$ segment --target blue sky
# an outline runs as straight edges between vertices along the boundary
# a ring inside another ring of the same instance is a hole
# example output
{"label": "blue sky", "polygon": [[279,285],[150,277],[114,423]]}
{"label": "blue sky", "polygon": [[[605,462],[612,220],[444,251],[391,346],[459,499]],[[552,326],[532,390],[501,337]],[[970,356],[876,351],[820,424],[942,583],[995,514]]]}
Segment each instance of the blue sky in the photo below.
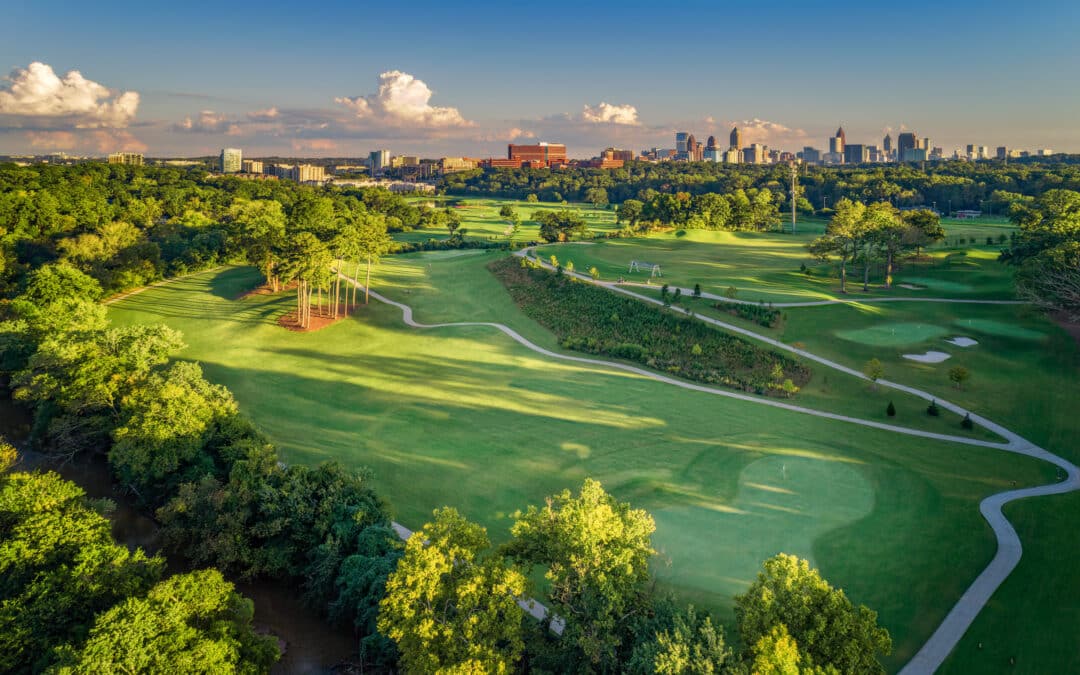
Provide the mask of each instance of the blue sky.
{"label": "blue sky", "polygon": [[572,156],[591,156],[607,145],[634,148],[671,147],[673,130],[684,128],[702,138],[740,123],[749,138],[787,149],[824,145],[841,122],[851,142],[878,143],[885,129],[911,128],[949,151],[963,144],[1080,151],[1079,47],[1074,34],[1080,23],[1078,3],[918,2],[886,6],[875,2],[661,3],[654,2],[438,3],[97,3],[26,2],[0,10],[0,72],[11,73],[0,85],[0,153],[63,150],[96,153],[123,146],[159,155],[197,155],[235,144],[249,154],[358,155],[383,146],[396,153],[498,155],[508,140],[566,142]]}

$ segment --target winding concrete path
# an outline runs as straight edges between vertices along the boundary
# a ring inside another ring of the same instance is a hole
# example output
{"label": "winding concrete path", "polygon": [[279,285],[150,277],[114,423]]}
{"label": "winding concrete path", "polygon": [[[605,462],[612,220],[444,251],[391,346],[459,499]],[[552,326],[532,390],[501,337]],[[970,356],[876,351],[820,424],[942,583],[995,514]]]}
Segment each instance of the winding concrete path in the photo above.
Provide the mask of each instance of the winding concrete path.
{"label": "winding concrete path", "polygon": [[[701,297],[707,299],[747,305],[767,305],[774,308],[790,308],[824,306],[842,304],[882,303],[893,302],[919,302],[997,305],[1025,305],[1030,303],[1018,300],[975,299],[928,297],[887,297],[865,298],[844,298],[810,301],[782,302],[768,302],[731,298],[702,291]],[[624,282],[598,282],[606,286],[646,288],[659,290],[661,285],[622,281]],[[692,297],[693,289],[682,287],[669,286],[669,290],[673,293],[677,287],[684,297]],[[539,260],[532,256],[526,256],[534,260]]]}
{"label": "winding concrete path", "polygon": [[[928,641],[901,671],[901,675],[931,673],[938,669],[962,637],[981,610],[1019,562],[1022,554],[1022,546],[1016,531],[1002,513],[1004,504],[1023,498],[1066,493],[1080,489],[1080,469],[1066,460],[1039,447],[1004,427],[948,401],[918,389],[886,380],[878,380],[878,384],[931,401],[959,415],[970,415],[973,422],[1002,437],[1006,442],[995,442],[913,429],[821,411],[766,398],[687,382],[625,363],[560,354],[536,345],[506,325],[492,322],[458,322],[425,324],[415,321],[411,306],[390,299],[374,291],[369,291],[372,298],[402,310],[404,322],[411,327],[423,329],[472,326],[487,326],[500,331],[527,348],[549,358],[620,370],[682,388],[907,435],[983,447],[1015,453],[1050,462],[1064,471],[1067,478],[1056,483],[1008,491],[989,496],[980,503],[980,511],[995,533],[998,547],[993,559],[961,597]],[[861,379],[869,380],[863,373],[823,357],[744,328],[708,317],[698,316],[680,307],[669,307],[671,311],[687,314],[705,322],[794,354]],[[663,305],[659,299],[643,295],[610,282],[599,282],[579,273],[568,273],[579,279],[652,304]],[[532,599],[518,601],[529,613],[541,618],[547,615],[547,609]],[[532,256],[532,247],[514,253],[550,269],[551,265]],[[395,523],[400,535],[409,530]],[[363,289],[361,285],[342,275],[348,281]],[[1010,304],[1010,301],[981,301]],[[844,301],[825,301],[826,305]],[[553,625],[561,620],[556,616]],[[931,299],[940,302],[949,299]]]}

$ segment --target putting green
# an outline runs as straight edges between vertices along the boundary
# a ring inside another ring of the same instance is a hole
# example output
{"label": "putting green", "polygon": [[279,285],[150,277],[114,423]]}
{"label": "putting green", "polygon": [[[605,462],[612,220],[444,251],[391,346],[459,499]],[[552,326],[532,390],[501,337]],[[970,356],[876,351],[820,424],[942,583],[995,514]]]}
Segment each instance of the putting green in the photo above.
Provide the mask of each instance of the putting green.
{"label": "putting green", "polygon": [[866,345],[881,346],[898,346],[915,344],[943,336],[949,333],[948,329],[932,324],[905,323],[901,322],[884,324],[858,329],[836,331],[836,335],[846,340]]}
{"label": "putting green", "polygon": [[959,326],[986,334],[1002,337],[1008,337],[1026,340],[1041,340],[1046,338],[1046,334],[1040,332],[1003,322],[990,319],[964,318],[957,318],[953,322]]}
{"label": "putting green", "polygon": [[[744,591],[754,578],[764,560],[780,552],[791,553],[807,559],[814,565],[813,546],[819,536],[870,515],[874,502],[874,489],[852,462],[836,461],[832,459],[774,455],[759,459],[746,466],[740,474],[736,499],[727,508],[708,502],[672,505],[652,511],[657,525],[654,542],[658,552],[657,577],[677,588],[709,589],[719,597],[731,597]],[[693,543],[705,532],[715,542],[708,552]],[[668,551],[681,553],[676,557],[669,557]],[[700,554],[688,556],[686,552],[695,550]]]}

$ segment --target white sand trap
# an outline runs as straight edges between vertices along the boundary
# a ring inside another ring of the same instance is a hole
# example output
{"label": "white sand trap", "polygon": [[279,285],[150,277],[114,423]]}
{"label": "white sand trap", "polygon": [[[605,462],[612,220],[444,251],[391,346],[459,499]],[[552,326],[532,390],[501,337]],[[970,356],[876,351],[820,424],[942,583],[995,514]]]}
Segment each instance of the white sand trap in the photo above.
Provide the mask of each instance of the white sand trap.
{"label": "white sand trap", "polygon": [[929,351],[924,354],[904,354],[903,358],[909,359],[923,363],[939,363],[948,359],[952,356],[948,353],[937,351]]}
{"label": "white sand trap", "polygon": [[925,290],[925,287],[919,286],[912,284],[901,283],[903,284],[898,284],[899,287],[911,290]]}
{"label": "white sand trap", "polygon": [[978,344],[978,341],[971,338],[962,336],[959,336],[954,338],[946,340],[946,342],[961,347],[968,347],[973,346]]}

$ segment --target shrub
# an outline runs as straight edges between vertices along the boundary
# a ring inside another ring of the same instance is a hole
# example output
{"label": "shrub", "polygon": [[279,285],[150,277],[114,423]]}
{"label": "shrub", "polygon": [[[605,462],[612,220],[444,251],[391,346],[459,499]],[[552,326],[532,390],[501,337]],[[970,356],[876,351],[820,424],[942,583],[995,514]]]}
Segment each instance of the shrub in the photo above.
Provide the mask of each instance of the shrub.
{"label": "shrub", "polygon": [[970,373],[967,368],[960,366],[955,366],[949,370],[948,377],[957,389],[962,389],[964,384],[970,377]]}
{"label": "shrub", "polygon": [[700,298],[701,296],[701,287],[699,283],[695,283],[693,293],[693,297],[696,298]]}
{"label": "shrub", "polygon": [[886,412],[888,417],[896,417],[896,409],[894,404],[891,400],[887,407]]}
{"label": "shrub", "polygon": [[936,401],[932,401],[930,405],[929,405],[927,409],[927,413],[929,416],[936,417],[940,416],[940,410],[936,403]]}
{"label": "shrub", "polygon": [[589,273],[593,280],[599,280],[600,273],[597,267],[594,266],[590,268]]}
{"label": "shrub", "polygon": [[884,367],[878,358],[871,359],[864,365],[863,372],[866,377],[875,383],[884,376]]}
{"label": "shrub", "polygon": [[966,430],[971,430],[974,428],[974,424],[971,418],[969,413],[967,413],[961,422],[961,427]]}
{"label": "shrub", "polygon": [[692,347],[691,352],[693,355],[698,356],[702,355],[703,351],[700,344],[695,343]]}
{"label": "shrub", "polygon": [[673,300],[674,303],[677,304],[680,302],[682,294],[681,288],[677,287],[675,290]]}
{"label": "shrub", "polygon": [[764,305],[718,301],[712,306],[731,315],[752,321],[767,328],[776,328],[780,323],[782,317],[780,311]]}
{"label": "shrub", "polygon": [[730,299],[734,299],[737,296],[738,290],[735,286],[730,286],[724,291],[724,296]]}

